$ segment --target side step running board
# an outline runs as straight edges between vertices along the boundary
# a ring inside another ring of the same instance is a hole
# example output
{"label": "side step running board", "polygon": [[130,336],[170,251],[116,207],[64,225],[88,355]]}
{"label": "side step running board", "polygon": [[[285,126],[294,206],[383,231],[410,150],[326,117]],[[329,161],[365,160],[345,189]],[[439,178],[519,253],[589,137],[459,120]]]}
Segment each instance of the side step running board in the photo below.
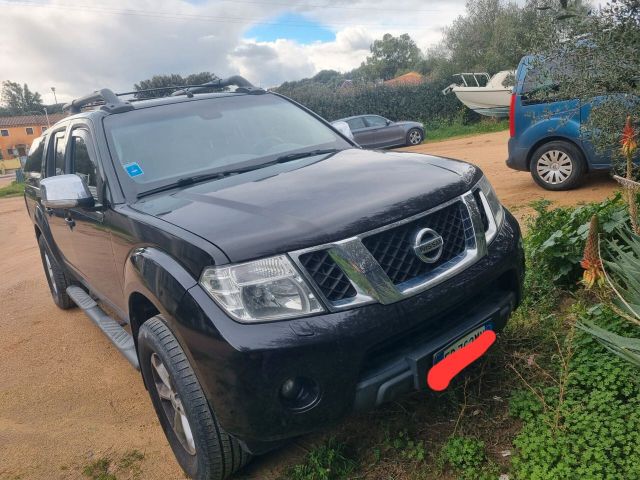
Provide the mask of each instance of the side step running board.
{"label": "side step running board", "polygon": [[77,286],[70,286],[65,290],[69,296],[102,331],[131,364],[135,368],[139,370],[139,364],[133,337],[111,317],[104,312],[90,296],[86,291]]}

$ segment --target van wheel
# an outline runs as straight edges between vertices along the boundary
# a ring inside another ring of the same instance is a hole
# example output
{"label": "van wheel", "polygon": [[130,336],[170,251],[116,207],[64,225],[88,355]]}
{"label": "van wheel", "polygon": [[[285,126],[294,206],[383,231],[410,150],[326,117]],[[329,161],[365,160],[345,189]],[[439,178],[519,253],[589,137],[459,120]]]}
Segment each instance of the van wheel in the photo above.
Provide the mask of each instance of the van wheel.
{"label": "van wheel", "polygon": [[223,480],[246,464],[252,456],[243,450],[238,441],[233,438],[221,429],[190,364],[178,342],[164,321],[161,314],[147,321],[140,327],[138,335],[138,352],[142,374],[161,425],[179,464],[189,477],[198,480]]}
{"label": "van wheel", "polygon": [[65,274],[53,255],[52,255],[48,246],[41,234],[38,239],[38,245],[44,270],[53,300],[60,309],[70,309],[76,305],[67,294],[66,290],[70,283]]}
{"label": "van wheel", "polygon": [[583,156],[579,149],[572,144],[561,141],[553,141],[539,147],[534,153],[532,157],[530,169],[533,179],[542,187],[548,190],[569,190],[577,187],[583,178],[586,169]]}

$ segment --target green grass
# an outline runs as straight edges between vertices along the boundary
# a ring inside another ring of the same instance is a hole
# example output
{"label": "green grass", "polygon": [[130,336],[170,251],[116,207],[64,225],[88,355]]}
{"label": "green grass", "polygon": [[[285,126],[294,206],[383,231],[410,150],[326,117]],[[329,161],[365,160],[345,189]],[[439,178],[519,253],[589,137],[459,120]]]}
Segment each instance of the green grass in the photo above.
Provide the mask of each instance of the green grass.
{"label": "green grass", "polygon": [[426,125],[426,136],[425,143],[434,142],[459,137],[469,136],[506,130],[510,127],[508,120],[494,120],[488,119],[475,123],[466,125],[459,123]]}
{"label": "green grass", "polygon": [[10,184],[0,188],[0,198],[7,197],[18,196],[24,194],[24,183],[18,183],[14,181]]}

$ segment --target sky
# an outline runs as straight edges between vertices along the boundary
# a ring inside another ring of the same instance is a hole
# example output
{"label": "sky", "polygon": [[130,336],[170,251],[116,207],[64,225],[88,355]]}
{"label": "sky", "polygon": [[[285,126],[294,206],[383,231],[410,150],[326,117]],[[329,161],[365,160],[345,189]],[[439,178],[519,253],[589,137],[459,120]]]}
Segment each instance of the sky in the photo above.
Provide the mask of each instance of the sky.
{"label": "sky", "polygon": [[45,105],[55,102],[50,87],[56,87],[57,101],[62,102],[104,87],[118,91],[131,90],[134,84],[155,74],[183,74],[210,71],[221,77],[239,74],[261,87],[277,86],[284,81],[308,77],[324,69],[347,71],[359,66],[369,53],[370,44],[385,33],[397,35],[408,32],[423,50],[440,41],[443,28],[464,12],[464,0],[309,0],[294,2],[283,0],[111,0],[107,3],[93,0],[0,0],[0,79],[25,83],[42,94]]}

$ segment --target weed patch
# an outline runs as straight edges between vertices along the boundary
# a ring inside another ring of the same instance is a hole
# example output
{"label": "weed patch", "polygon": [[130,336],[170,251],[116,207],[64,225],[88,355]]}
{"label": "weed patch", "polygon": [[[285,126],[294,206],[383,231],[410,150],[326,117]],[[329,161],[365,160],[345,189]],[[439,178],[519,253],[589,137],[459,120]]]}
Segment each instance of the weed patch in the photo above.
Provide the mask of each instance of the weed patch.
{"label": "weed patch", "polygon": [[107,480],[130,479],[137,479],[141,478],[142,473],[140,465],[144,458],[144,454],[137,450],[128,450],[121,457],[116,457],[110,454],[100,457],[86,465],[82,469],[82,474],[90,480]]}

